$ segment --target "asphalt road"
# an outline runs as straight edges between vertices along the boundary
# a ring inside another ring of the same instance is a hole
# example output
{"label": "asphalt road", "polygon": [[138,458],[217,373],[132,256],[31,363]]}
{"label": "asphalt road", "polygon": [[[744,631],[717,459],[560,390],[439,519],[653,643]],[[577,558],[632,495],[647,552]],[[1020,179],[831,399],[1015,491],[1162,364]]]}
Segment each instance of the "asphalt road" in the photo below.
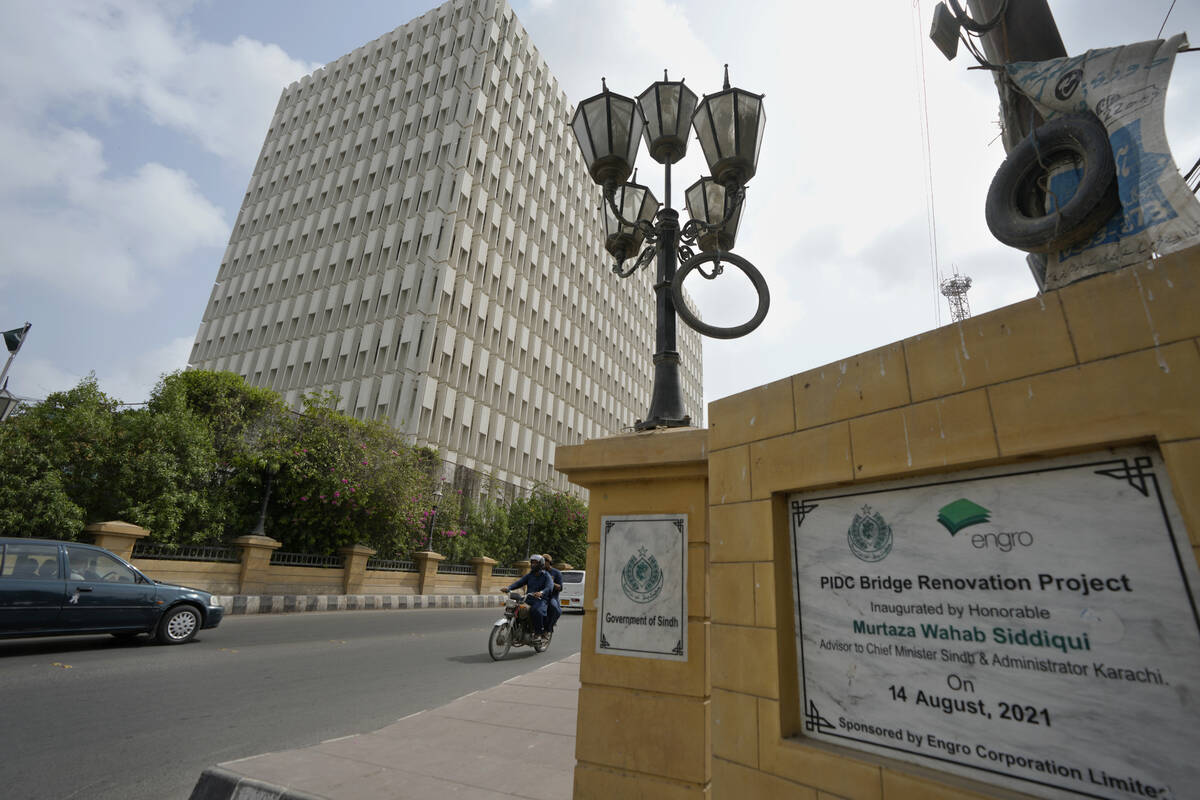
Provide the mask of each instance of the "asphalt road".
{"label": "asphalt road", "polygon": [[195,641],[181,646],[158,646],[143,640],[122,644],[108,636],[0,640],[0,794],[13,800],[157,800],[187,798],[201,770],[213,764],[267,752],[306,747],[331,738],[379,729],[406,715],[434,707],[564,657],[580,649],[580,615],[564,614],[549,652],[535,655],[530,648],[513,649],[505,662],[492,662],[486,651],[487,634],[500,609],[435,609],[314,613],[227,617],[216,630],[202,631]]}

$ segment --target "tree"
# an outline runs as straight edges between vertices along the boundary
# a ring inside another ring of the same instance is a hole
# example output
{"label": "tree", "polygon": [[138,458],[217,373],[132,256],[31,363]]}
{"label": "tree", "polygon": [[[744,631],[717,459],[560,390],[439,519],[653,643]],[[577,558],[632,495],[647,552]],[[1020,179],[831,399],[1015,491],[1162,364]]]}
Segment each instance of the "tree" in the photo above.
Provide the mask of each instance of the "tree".
{"label": "tree", "polygon": [[[270,481],[266,531],[290,551],[332,554],[345,545],[365,543],[385,558],[405,557],[428,546],[458,561],[485,554],[507,564],[526,556],[526,544],[564,560],[582,562],[586,552],[586,507],[574,497],[538,487],[531,496],[504,505],[495,480],[486,477],[477,498],[439,482],[442,464],[437,450],[412,445],[384,421],[362,422],[335,410],[339,399],[330,393],[307,395],[301,413],[288,410],[275,392],[248,386],[236,373],[193,370],[163,376],[145,408],[128,408],[101,392],[94,376],[13,415],[0,429],[0,534],[75,539],[87,523],[120,519],[148,528],[155,542],[171,545],[227,541],[253,530]],[[433,518],[434,491],[444,491]]]}
{"label": "tree", "polygon": [[194,489],[203,493],[184,505],[175,537],[151,528],[155,540],[195,543],[229,539],[250,532],[255,525],[267,477],[278,470],[293,433],[289,427],[291,416],[279,395],[268,389],[249,386],[241,376],[231,372],[190,370],[165,375],[152,393],[147,409],[152,417],[174,420],[166,425],[173,430],[191,429],[191,419],[203,427],[208,440],[203,455],[211,459],[204,470],[195,462]]}
{"label": "tree", "polygon": [[376,549],[383,558],[409,553],[426,532],[417,516],[432,505],[433,475],[440,462],[435,451],[406,444],[400,434],[381,421],[362,422],[335,411],[336,395],[311,395],[305,398],[303,413],[292,420],[290,447],[281,457],[272,517],[277,522],[271,533],[288,547],[311,553],[333,552],[345,545],[364,543]]}
{"label": "tree", "polygon": [[84,526],[84,510],[71,499],[64,485],[61,472],[56,469],[47,456],[36,448],[27,433],[27,423],[22,420],[23,414],[11,416],[0,428],[0,535],[72,540]]}

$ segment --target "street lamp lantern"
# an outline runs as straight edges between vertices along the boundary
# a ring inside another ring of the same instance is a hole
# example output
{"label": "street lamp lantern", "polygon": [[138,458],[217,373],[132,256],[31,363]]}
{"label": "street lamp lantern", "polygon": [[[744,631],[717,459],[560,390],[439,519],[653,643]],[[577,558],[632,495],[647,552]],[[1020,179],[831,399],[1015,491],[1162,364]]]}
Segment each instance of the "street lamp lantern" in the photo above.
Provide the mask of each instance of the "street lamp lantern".
{"label": "street lamp lantern", "polygon": [[685,200],[689,215],[704,226],[697,237],[697,246],[703,252],[728,251],[733,249],[741,216],[742,206],[726,188],[711,177],[703,177],[685,190]]}
{"label": "street lamp lantern", "polygon": [[663,80],[654,83],[639,96],[637,101],[645,122],[643,133],[651,158],[662,164],[673,164],[682,159],[686,152],[689,135],[689,126],[697,104],[697,96],[681,81],[669,81],[665,69]]}
{"label": "street lamp lantern", "polygon": [[19,405],[20,400],[7,389],[7,381],[4,386],[0,391],[0,422],[5,421],[12,412]]}
{"label": "street lamp lantern", "polygon": [[604,220],[606,235],[605,249],[616,259],[621,262],[636,255],[640,250],[645,238],[645,226],[638,225],[637,221],[652,220],[660,204],[646,186],[635,183],[625,183],[616,187],[614,194],[614,203],[621,216],[615,215],[612,209],[605,207]]}
{"label": "street lamp lantern", "polygon": [[693,124],[712,175],[718,183],[728,186],[745,184],[755,176],[765,122],[765,113],[761,95],[730,87],[727,64],[724,87],[721,92],[705,96],[696,109]]}
{"label": "street lamp lantern", "polygon": [[644,120],[636,103],[632,98],[610,92],[602,78],[602,92],[581,102],[576,111],[571,124],[592,178],[599,185],[620,184],[627,180],[633,170]]}
{"label": "street lamp lantern", "polygon": [[[748,260],[729,252],[736,237],[746,184],[755,174],[765,120],[761,96],[729,87],[727,66],[723,91],[705,97],[697,107],[695,94],[680,81],[669,81],[667,73],[638,96],[638,101],[610,92],[603,81],[603,92],[581,102],[570,124],[593,181],[602,188],[607,252],[614,257],[613,272],[625,279],[653,262],[657,262],[654,376],[647,418],[635,422],[635,430],[691,425],[683,403],[676,338],[676,315],[700,334],[720,338],[738,338],[756,329],[769,309],[769,292],[760,272]],[[725,264],[732,264],[752,282],[758,297],[758,307],[749,322],[727,328],[706,324],[686,305],[682,281],[694,270],[709,281],[723,274]],[[713,174],[688,190],[687,202],[692,218],[681,226],[678,213],[671,205],[671,166],[686,154],[689,121],[696,130]],[[661,208],[646,186],[625,182],[632,172],[642,132],[652,159],[664,165],[664,199]]]}

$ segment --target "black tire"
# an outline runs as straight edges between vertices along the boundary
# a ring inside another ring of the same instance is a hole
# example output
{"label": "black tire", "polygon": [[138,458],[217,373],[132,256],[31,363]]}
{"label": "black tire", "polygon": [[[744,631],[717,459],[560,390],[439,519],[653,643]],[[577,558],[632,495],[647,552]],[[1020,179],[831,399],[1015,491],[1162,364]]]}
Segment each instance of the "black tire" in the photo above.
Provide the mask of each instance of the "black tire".
{"label": "black tire", "polygon": [[[671,284],[671,294],[675,311],[687,325],[703,335],[713,338],[726,339],[738,338],[751,332],[761,324],[769,310],[770,300],[769,291],[764,278],[754,265],[745,259],[730,252],[714,251],[696,255],[681,264]],[[730,263],[738,267],[752,283],[757,293],[759,302],[755,313],[749,321],[741,325],[725,328],[704,323],[687,306],[683,293],[683,283],[689,273],[705,263],[718,261]]]}
{"label": "black tire", "polygon": [[156,631],[155,638],[161,644],[182,644],[191,640],[199,630],[202,623],[201,611],[190,605],[181,605],[169,609],[160,621]]}
{"label": "black tire", "polygon": [[496,661],[503,659],[508,653],[512,644],[512,632],[511,625],[507,624],[503,625],[497,625],[493,627],[488,639],[488,649],[490,657]]}
{"label": "black tire", "polygon": [[[1067,248],[1087,240],[1120,209],[1115,164],[1106,128],[1093,113],[1061,115],[1042,125],[1015,147],[998,170],[989,188],[985,209],[987,225],[998,241],[1030,253],[1047,253]],[[1084,173],[1075,194],[1056,212],[1046,213],[1045,167],[1070,159],[1080,164]]]}

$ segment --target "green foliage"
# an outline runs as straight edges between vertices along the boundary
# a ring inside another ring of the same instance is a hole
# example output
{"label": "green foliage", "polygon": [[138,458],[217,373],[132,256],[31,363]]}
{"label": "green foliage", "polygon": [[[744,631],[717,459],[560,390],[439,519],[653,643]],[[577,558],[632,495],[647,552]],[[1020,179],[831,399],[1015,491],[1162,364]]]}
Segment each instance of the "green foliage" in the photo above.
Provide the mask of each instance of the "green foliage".
{"label": "green foliage", "polygon": [[336,396],[314,395],[305,398],[304,412],[290,421],[288,437],[289,450],[280,456],[271,516],[277,521],[267,532],[284,542],[284,548],[311,553],[333,552],[340,547],[361,542],[377,550],[381,557],[391,557],[410,552],[425,529],[417,523],[416,514],[430,507],[434,472],[439,463],[436,452],[406,444],[401,434],[380,421],[362,422],[335,411]]}
{"label": "green foliage", "polygon": [[62,473],[54,468],[48,457],[34,446],[22,415],[14,415],[7,423],[0,425],[0,536],[21,536],[56,539],[73,539],[84,526],[83,509],[73,502],[65,488]]}
{"label": "green foliage", "polygon": [[254,530],[266,497],[265,533],[281,541],[285,551],[327,554],[357,542],[373,547],[381,558],[410,557],[414,551],[431,548],[458,562],[486,554],[507,565],[527,556],[526,543],[536,552],[550,552],[558,559],[582,565],[586,551],[586,507],[577,498],[538,487],[530,497],[503,504],[497,482],[486,478],[478,498],[465,497],[460,489],[438,481],[442,461],[434,449],[409,445],[398,431],[381,421],[362,422],[336,411],[337,397],[330,394],[306,396],[302,412],[290,412],[276,393],[248,386],[237,374],[196,370],[163,376],[145,409],[127,408],[101,392],[93,375],[39,404],[21,410],[0,427],[0,535],[75,539],[87,523],[120,519],[148,528],[154,541],[174,545],[226,542]]}

